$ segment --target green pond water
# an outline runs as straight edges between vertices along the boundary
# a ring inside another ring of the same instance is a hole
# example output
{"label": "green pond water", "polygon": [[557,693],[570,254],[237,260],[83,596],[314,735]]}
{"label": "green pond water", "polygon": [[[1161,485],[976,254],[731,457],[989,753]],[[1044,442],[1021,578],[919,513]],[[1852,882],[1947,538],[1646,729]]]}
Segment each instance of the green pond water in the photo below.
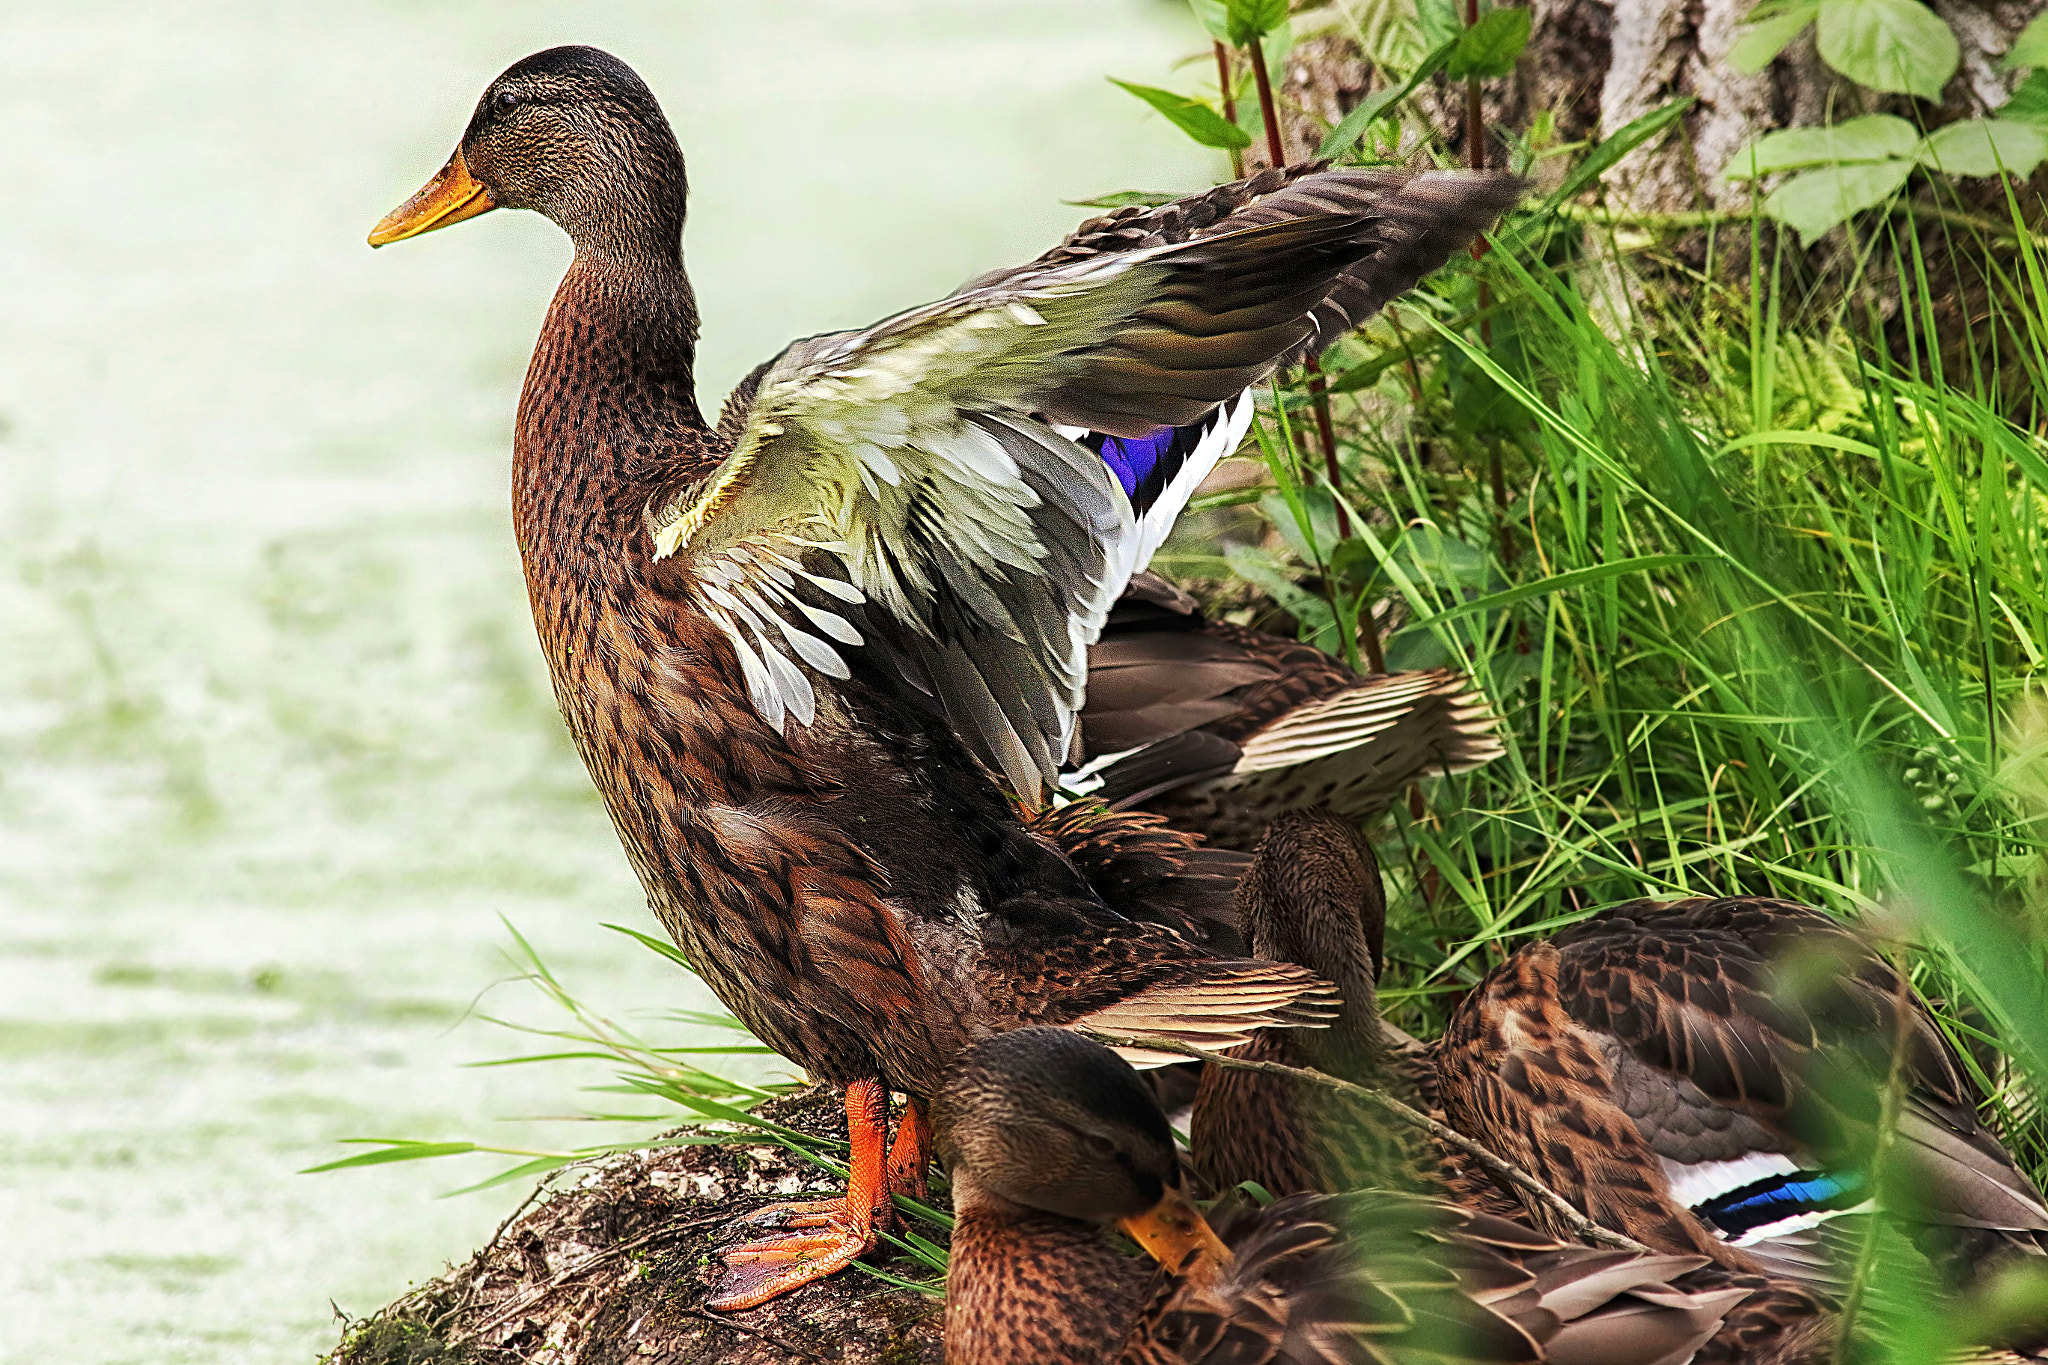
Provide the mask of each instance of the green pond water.
{"label": "green pond water", "polygon": [[305,1362],[333,1340],[332,1304],[364,1314],[478,1244],[525,1191],[436,1198],[494,1169],[480,1159],[302,1176],[347,1137],[466,1138],[549,1148],[620,1138],[567,1121],[602,1068],[464,1068],[531,1047],[475,1011],[553,1025],[547,1005],[507,976],[505,916],[581,995],[622,1019],[711,1004],[699,987],[599,923],[652,925],[561,729],[533,645],[505,511],[510,421],[527,352],[567,247],[543,220],[508,213],[372,254],[363,233],[443,161],[485,80],[525,52],[564,40],[603,44],[634,62],[661,96],[692,160],[691,260],[705,317],[705,401],[791,336],[863,323],[1041,248],[1084,213],[1057,202],[1123,187],[1194,186],[1217,168],[1101,77],[1158,80],[1202,39],[1168,0],[865,0],[861,3],[276,3],[11,0],[0,17],[0,1042],[0,1356],[5,1362]]}

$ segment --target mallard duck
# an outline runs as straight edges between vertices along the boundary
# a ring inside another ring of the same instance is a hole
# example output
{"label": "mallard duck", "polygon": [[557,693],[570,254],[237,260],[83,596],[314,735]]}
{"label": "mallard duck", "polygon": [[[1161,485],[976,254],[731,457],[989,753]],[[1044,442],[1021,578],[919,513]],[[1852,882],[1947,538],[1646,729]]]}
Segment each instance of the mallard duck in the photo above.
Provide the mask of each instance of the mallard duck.
{"label": "mallard duck", "polygon": [[[1841,1271],[1826,1223],[1867,1203],[1850,1157],[1875,1116],[1870,1076],[1814,1070],[1828,1058],[1847,1054],[1882,1077],[1889,1055],[1869,1049],[1894,1037],[1899,983],[1889,967],[1838,922],[1815,908],[1759,897],[1630,902],[1519,953],[1465,998],[1440,1044],[1425,1048],[1365,1019],[1386,911],[1369,849],[1326,827],[1323,856],[1297,851],[1346,888],[1340,895],[1263,900],[1248,883],[1236,901],[1245,948],[1256,956],[1294,961],[1339,984],[1346,1006],[1327,1033],[1261,1036],[1245,1050],[1442,1105],[1452,1125],[1533,1171],[1598,1221],[1656,1247],[1714,1254],[1730,1267],[1782,1275],[1824,1290]],[[1915,1184],[1925,1192],[1921,1241],[1951,1280],[1968,1282],[1982,1265],[2044,1250],[2048,1205],[1974,1113],[1982,1097],[1916,996],[1906,995],[1911,1088],[1903,1129]],[[1305,1123],[1301,1106],[1345,1112],[1342,1099],[1302,1096],[1284,1082],[1209,1069],[1201,1084],[1219,1093],[1195,1108],[1198,1160],[1223,1185],[1249,1179],[1278,1190],[1339,1188],[1362,1173],[1342,1167],[1360,1156],[1315,1149],[1332,1132],[1372,1131],[1355,1110],[1339,1124]],[[1817,955],[1835,960],[1834,984],[1806,1005],[1773,989],[1774,962]],[[1255,824],[1263,815],[1242,790],[1221,789],[1213,800],[1224,824]],[[1468,1179],[1462,1161],[1445,1152],[1437,1163]],[[1243,727],[1251,716],[1230,711],[1221,723]],[[1355,882],[1340,866],[1359,857]]]}
{"label": "mallard duck", "polygon": [[1132,580],[1089,656],[1087,699],[1079,720],[1084,766],[1068,784],[1116,807],[1148,809],[1217,846],[1250,850],[1275,814],[1312,805],[1325,806],[1355,823],[1376,814],[1419,778],[1468,771],[1501,755],[1495,716],[1466,676],[1444,668],[1363,677],[1314,646],[1204,617],[1195,599],[1149,572]]}
{"label": "mallard duck", "polygon": [[[513,515],[538,631],[563,714],[657,915],[719,998],[769,1046],[847,1092],[852,1177],[845,1197],[760,1212],[781,1233],[732,1249],[717,1308],[743,1307],[842,1267],[875,1243],[892,1186],[913,1187],[927,1141],[914,1103],[887,1156],[887,1092],[930,1095],[948,1061],[977,1038],[1034,1022],[1234,1045],[1259,1026],[1315,1022],[1329,988],[1296,966],[1219,958],[1170,929],[1117,915],[1055,847],[1024,824],[1068,753],[1090,645],[1123,585],[1146,561],[1194,486],[1250,422],[1249,385],[1328,341],[1457,252],[1519,195],[1508,178],[1295,168],[1091,223],[1049,255],[862,330],[797,341],[764,369],[724,435],[701,417],[693,387],[698,316],[680,253],[686,186],[683,158],[654,96],[624,62],[589,47],[562,47],[523,59],[488,85],[449,163],[370,235],[379,246],[504,208],[539,210],[567,232],[576,253],[543,324],[518,411]],[[1114,459],[1082,441],[1091,432],[1118,443]]]}
{"label": "mallard duck", "polygon": [[1766,1271],[1825,1289],[1839,1282],[1847,1264],[1835,1245],[1841,1219],[1872,1202],[1856,1155],[1871,1139],[1896,1043],[1906,1086],[1894,1150],[1914,1202],[1893,1212],[1915,1226],[1915,1241],[1952,1283],[1969,1283],[1984,1267],[2048,1250],[2048,1205],[1976,1113],[1983,1097],[1921,1000],[1863,940],[1821,910],[1785,901],[1748,896],[1629,902],[1516,952],[1463,1000],[1437,1050],[1444,1105],[1451,1124],[1535,1175],[1595,1220],[1657,1249],[1704,1254],[1733,1269]]}
{"label": "mallard duck", "polygon": [[[1683,1287],[1681,1276],[1714,1272],[1706,1258],[1593,1250],[1560,1242],[1511,1222],[1384,1190],[1341,1197],[1297,1196],[1233,1216],[1213,1230],[1184,1192],[1172,1133],[1140,1077],[1111,1051],[1070,1031],[1033,1027],[970,1048],[951,1067],[931,1109],[937,1148],[949,1171],[955,1215],[947,1280],[947,1365],[1181,1365],[1185,1362],[1599,1361],[1611,1365],[1686,1362],[1751,1290],[1719,1282]],[[1159,1263],[1158,1269],[1120,1253],[1105,1234],[1118,1224]]]}
{"label": "mallard duck", "polygon": [[[1240,1056],[1304,1067],[1389,1093],[1424,1110],[1435,1108],[1434,1056],[1429,1049],[1381,1023],[1376,997],[1387,909],[1379,870],[1369,846],[1326,808],[1284,813],[1271,823],[1249,870],[1235,886],[1234,909],[1249,949],[1257,956],[1301,964],[1336,985],[1344,1003],[1328,1028],[1260,1036],[1235,1051]],[[1400,1127],[1351,1097],[1263,1074],[1208,1066],[1203,1071],[1190,1122],[1192,1164],[1214,1189],[1225,1190],[1249,1180],[1274,1195],[1347,1190],[1369,1185],[1449,1193],[1449,1184],[1439,1177],[1455,1154],[1437,1152],[1422,1134]],[[1471,1184],[1466,1201],[1475,1203],[1491,1185]],[[1491,1211],[1512,1212],[1518,1206],[1501,1199]]]}
{"label": "mallard duck", "polygon": [[[1233,897],[1242,933],[1257,956],[1299,963],[1339,986],[1344,1003],[1328,1030],[1264,1033],[1235,1053],[1307,1068],[1384,1091],[1444,1121],[1436,1045],[1423,1045],[1380,1020],[1375,1000],[1387,910],[1381,876],[1369,844],[1326,810],[1288,812],[1273,823]],[[1478,1214],[1526,1223],[1530,1213],[1511,1190],[1495,1182],[1458,1148],[1438,1144],[1350,1097],[1264,1074],[1205,1066],[1191,1116],[1191,1163],[1216,1190],[1250,1181],[1275,1194],[1342,1191],[1373,1183],[1418,1191]],[[1680,1283],[1689,1289],[1740,1288],[1742,1295],[1695,1361],[1825,1360],[1832,1351],[1830,1306],[1806,1285],[1753,1267],[1690,1272]]]}

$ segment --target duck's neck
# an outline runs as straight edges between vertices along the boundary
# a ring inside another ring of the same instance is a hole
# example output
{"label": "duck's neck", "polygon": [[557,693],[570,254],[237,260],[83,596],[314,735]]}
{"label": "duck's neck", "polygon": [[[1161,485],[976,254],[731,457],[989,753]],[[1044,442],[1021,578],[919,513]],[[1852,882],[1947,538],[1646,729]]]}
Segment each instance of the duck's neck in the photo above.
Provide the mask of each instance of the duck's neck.
{"label": "duck's neck", "polygon": [[1380,1085],[1387,1062],[1387,1046],[1380,1026],[1374,958],[1366,934],[1361,933],[1359,909],[1338,897],[1307,897],[1286,908],[1286,914],[1251,915],[1250,934],[1253,956],[1295,963],[1334,983],[1343,1001],[1339,1016],[1328,1028],[1288,1030],[1282,1042],[1295,1064],[1307,1066],[1363,1084]]}
{"label": "duck's neck", "polygon": [[577,662],[605,657],[593,644],[647,574],[647,539],[641,532],[644,509],[656,489],[708,473],[717,461],[716,439],[701,419],[693,388],[693,364],[697,322],[692,295],[678,255],[646,252],[631,258],[586,250],[580,241],[578,255],[557,291],[536,345],[520,402],[513,466],[512,511],[536,629],[572,731],[586,744],[591,720],[570,701],[588,689],[578,681]]}
{"label": "duck's neck", "polygon": [[694,298],[678,252],[641,251],[623,255],[607,249],[582,247],[556,293],[539,337],[522,394],[515,447],[513,496],[516,528],[530,574],[586,542],[603,557],[617,557],[625,549],[614,537],[630,538],[651,487],[708,466],[714,452],[695,397],[693,368],[698,327]]}
{"label": "duck's neck", "polygon": [[1144,1264],[1118,1253],[1096,1227],[1015,1205],[971,1189],[956,1177],[954,1193],[956,1220],[949,1252],[944,1360],[949,1365],[1104,1365],[1118,1361],[1151,1273]]}

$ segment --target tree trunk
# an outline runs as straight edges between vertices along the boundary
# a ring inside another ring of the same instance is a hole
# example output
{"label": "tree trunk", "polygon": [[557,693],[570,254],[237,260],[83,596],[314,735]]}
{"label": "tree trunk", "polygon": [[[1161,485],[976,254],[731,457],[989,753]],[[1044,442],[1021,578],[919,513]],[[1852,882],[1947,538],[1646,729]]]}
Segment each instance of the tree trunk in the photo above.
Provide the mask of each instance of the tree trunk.
{"label": "tree trunk", "polygon": [[[722,1315],[703,1308],[717,1271],[726,1220],[771,1200],[832,1191],[833,1177],[779,1145],[677,1146],[626,1154],[559,1172],[468,1262],[403,1297],[368,1319],[350,1324],[325,1365],[704,1365],[808,1365],[936,1365],[941,1356],[939,1299],[850,1270],[746,1312]],[[816,1088],[762,1106],[762,1116],[801,1131],[844,1138],[843,1113],[835,1093]],[[931,1279],[929,1269],[887,1253],[868,1258],[901,1280]],[[922,1227],[918,1231],[943,1243],[944,1234]]]}
{"label": "tree trunk", "polygon": [[[1560,144],[1609,135],[1673,98],[1693,97],[1680,134],[1634,154],[1607,178],[1612,206],[1643,214],[1747,205],[1748,187],[1723,178],[1729,159],[1749,140],[1772,129],[1815,125],[1868,112],[1894,112],[1933,124],[1987,114],[2005,102],[2017,75],[1996,68],[2016,33],[2040,10],[2040,0],[1936,0],[1933,9],[1957,31],[1963,59],[1937,111],[1907,97],[1866,92],[1820,62],[1810,28],[1762,73],[1745,76],[1725,60],[1756,0],[1532,0],[1532,39],[1512,78],[1484,83],[1485,123],[1496,139],[1488,162],[1502,165],[1500,130],[1525,131],[1538,111],[1551,112]],[[1338,121],[1375,86],[1370,57],[1342,24],[1301,44],[1290,56],[1282,86],[1289,149],[1298,156],[1313,150],[1327,125]],[[1422,97],[1447,151],[1466,163],[1463,86],[1438,78]],[[1538,181],[1563,174],[1564,161],[1553,158],[1537,170]],[[1356,3],[1343,7],[1357,13],[1376,6]]]}

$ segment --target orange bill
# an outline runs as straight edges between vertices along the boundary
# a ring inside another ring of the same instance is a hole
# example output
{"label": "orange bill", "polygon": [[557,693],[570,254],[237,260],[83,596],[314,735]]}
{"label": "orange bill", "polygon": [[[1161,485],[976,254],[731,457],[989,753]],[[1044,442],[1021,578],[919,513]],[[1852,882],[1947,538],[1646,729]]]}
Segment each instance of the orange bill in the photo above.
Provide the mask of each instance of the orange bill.
{"label": "orange bill", "polygon": [[1121,1220],[1120,1226],[1166,1269],[1184,1275],[1228,1266],[1233,1257],[1183,1190],[1170,1187],[1159,1203],[1146,1213]]}
{"label": "orange bill", "polygon": [[439,172],[420,190],[377,224],[368,237],[369,246],[376,247],[432,231],[479,215],[498,206],[486,187],[470,174],[459,148]]}

